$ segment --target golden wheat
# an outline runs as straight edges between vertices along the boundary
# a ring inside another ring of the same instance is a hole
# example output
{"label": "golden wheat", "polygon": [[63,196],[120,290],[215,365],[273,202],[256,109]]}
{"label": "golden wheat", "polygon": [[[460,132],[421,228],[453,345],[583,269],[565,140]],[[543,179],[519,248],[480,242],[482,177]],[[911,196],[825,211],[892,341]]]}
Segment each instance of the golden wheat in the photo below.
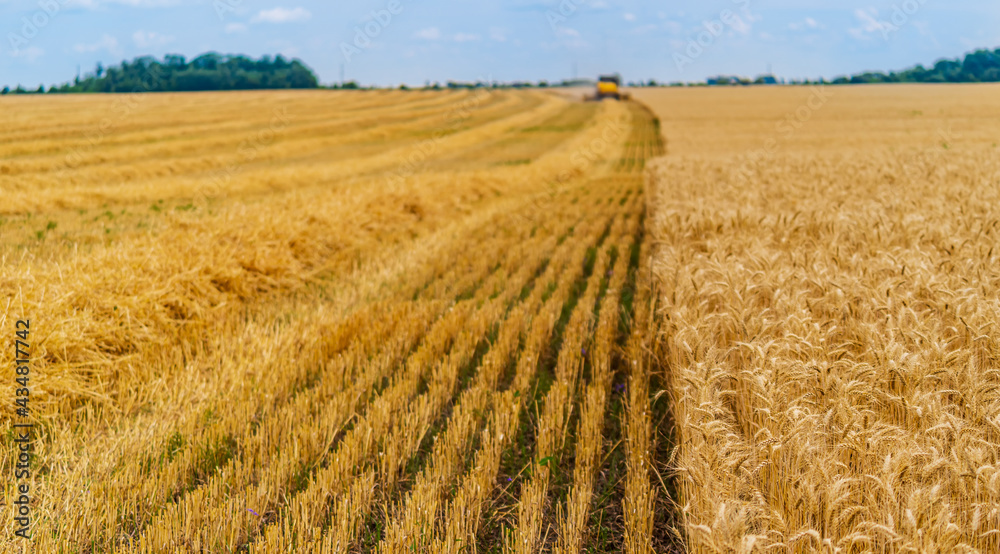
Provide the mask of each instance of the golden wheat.
{"label": "golden wheat", "polygon": [[[661,109],[664,131],[687,127],[651,175],[661,347],[676,419],[678,455],[673,471],[680,494],[682,531],[691,552],[812,551],[847,552],[993,552],[1000,549],[1000,375],[997,365],[996,205],[1000,192],[1000,155],[996,122],[1000,112],[995,86],[837,88],[818,93],[829,96],[828,102],[808,101],[809,90],[722,92],[699,98],[679,93],[646,99]],[[720,117],[753,104],[755,116],[718,124]],[[684,123],[668,115],[684,112]]]}
{"label": "golden wheat", "polygon": [[[362,551],[464,551],[502,547],[503,535],[530,529],[577,550],[598,539],[582,529],[585,518],[624,502],[625,490],[598,477],[611,463],[600,454],[618,442],[617,426],[606,427],[621,344],[631,318],[620,295],[634,287],[637,260],[623,253],[642,241],[642,166],[661,151],[652,113],[632,103],[582,104],[538,91],[475,90],[450,92],[274,92],[71,97],[47,100],[4,97],[0,138],[0,192],[8,201],[0,210],[0,291],[10,299],[0,317],[2,329],[21,316],[37,322],[31,396],[37,430],[32,477],[32,547],[41,552]],[[570,482],[548,486],[526,450],[561,457],[558,446],[569,441],[581,461]],[[571,487],[570,520],[560,524],[561,507],[517,520],[517,497],[541,497],[551,507],[564,487]],[[0,458],[0,471],[13,473],[15,446],[7,432]],[[0,550],[20,549],[8,519]],[[15,421],[11,404],[0,409],[6,429]],[[596,373],[581,374],[586,359]]]}

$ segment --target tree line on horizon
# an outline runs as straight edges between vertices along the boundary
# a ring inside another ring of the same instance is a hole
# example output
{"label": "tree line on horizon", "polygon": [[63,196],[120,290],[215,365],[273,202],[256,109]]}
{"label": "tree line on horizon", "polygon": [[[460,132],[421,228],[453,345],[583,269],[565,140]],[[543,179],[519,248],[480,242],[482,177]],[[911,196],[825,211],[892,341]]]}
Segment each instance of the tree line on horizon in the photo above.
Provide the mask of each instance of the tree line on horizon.
{"label": "tree line on horizon", "polygon": [[965,55],[964,59],[944,59],[937,61],[931,69],[920,65],[898,72],[866,72],[849,77],[838,77],[830,83],[835,84],[894,83],[955,83],[1000,82],[1000,48],[992,51],[987,49],[978,50]]}
{"label": "tree line on horizon", "polygon": [[103,93],[126,92],[162,92],[318,88],[319,81],[311,69],[298,59],[289,60],[280,55],[272,56],[265,55],[256,60],[243,55],[226,55],[210,52],[199,56],[189,61],[182,55],[169,54],[161,61],[151,56],[138,57],[131,61],[123,61],[120,65],[105,68],[99,63],[93,72],[68,83],[46,89],[41,84],[37,90],[26,90],[18,86],[13,92],[6,86],[2,93]]}
{"label": "tree line on horizon", "polygon": [[[829,80],[823,78],[816,80],[793,80],[786,83],[792,85],[811,85],[815,84],[832,85],[892,83],[973,83],[1000,82],[1000,48],[994,50],[982,49],[966,54],[963,58],[938,60],[932,67],[928,68],[920,64],[905,70],[886,73],[874,71],[863,72],[852,76],[842,76]],[[722,76],[709,80],[708,85],[726,86],[731,85],[776,84],[776,79],[771,75],[759,77],[755,80],[732,76]],[[690,83],[672,83],[671,86],[690,86]],[[660,86],[654,81],[650,81],[644,86]],[[706,83],[697,83],[703,87]]]}
{"label": "tree line on horizon", "polygon": [[[160,61],[148,55],[105,69],[99,63],[93,72],[68,83],[46,89],[42,84],[35,90],[3,88],[2,94],[58,93],[164,92],[275,89],[307,89],[322,88],[312,70],[298,59],[288,60],[281,55],[271,56],[265,55],[257,60],[241,55],[226,55],[210,52],[188,61],[182,55],[168,54]],[[1000,48],[993,50],[983,49],[966,54],[964,58],[939,60],[930,69],[920,65],[898,72],[868,72],[826,80],[790,81],[792,85],[805,84],[940,83],[1000,82]],[[541,81],[537,84],[522,82],[500,84],[492,82],[492,87],[546,87],[572,84]],[[487,86],[491,84],[448,82],[447,88]],[[727,81],[712,84],[768,84],[760,79],[756,81],[746,80]],[[330,88],[357,89],[363,88],[354,81],[330,86]],[[630,86],[663,86],[654,80],[643,83],[629,83]],[[436,83],[423,88],[443,88]],[[673,83],[675,87],[686,83]]]}

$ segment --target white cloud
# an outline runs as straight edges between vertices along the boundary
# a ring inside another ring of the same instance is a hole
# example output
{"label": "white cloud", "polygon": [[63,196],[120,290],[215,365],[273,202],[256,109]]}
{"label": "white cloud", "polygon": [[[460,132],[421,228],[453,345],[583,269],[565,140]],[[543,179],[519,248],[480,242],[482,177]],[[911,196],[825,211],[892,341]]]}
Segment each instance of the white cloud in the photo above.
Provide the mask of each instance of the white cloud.
{"label": "white cloud", "polygon": [[588,42],[583,39],[581,33],[575,29],[567,27],[556,27],[555,34],[559,40],[554,43],[543,43],[543,46],[551,48],[559,48],[582,49],[589,46]]}
{"label": "white cloud", "polygon": [[734,31],[742,35],[748,35],[752,30],[752,25],[747,23],[743,18],[737,15],[738,16],[734,16],[731,26]]}
{"label": "white cloud", "polygon": [[427,40],[437,40],[441,38],[441,34],[440,30],[436,27],[431,27],[429,28],[422,29],[413,34],[414,38],[422,39]]}
{"label": "white cloud", "polygon": [[802,21],[791,22],[788,27],[791,30],[797,31],[821,29],[825,28],[824,26],[811,17],[807,17]]}
{"label": "white cloud", "polygon": [[117,39],[105,33],[98,42],[90,44],[82,43],[75,44],[73,48],[76,52],[83,53],[95,52],[103,50],[115,55],[121,55],[122,51],[120,47]]}
{"label": "white cloud", "polygon": [[170,35],[164,35],[154,32],[148,32],[140,30],[134,33],[132,37],[137,47],[142,48],[152,48],[166,45],[173,41],[175,37]]}
{"label": "white cloud", "polygon": [[507,39],[506,33],[504,29],[497,27],[492,27],[490,30],[490,39],[499,42],[505,42]]}
{"label": "white cloud", "polygon": [[10,52],[10,57],[23,58],[29,62],[33,62],[44,55],[45,51],[43,49],[33,46],[31,46],[26,48],[20,49]]}
{"label": "white cloud", "polygon": [[[928,23],[921,21],[914,21],[913,24],[921,36],[928,38],[934,46],[940,48],[941,45],[934,34],[930,29],[930,25]],[[1000,44],[1000,40],[996,40],[994,41],[989,41]]]}
{"label": "white cloud", "polygon": [[860,9],[855,10],[855,17],[862,26],[855,28],[848,29],[849,34],[856,39],[863,40],[870,38],[870,35],[877,33],[887,33],[891,28],[891,24],[878,20],[878,10],[874,8]]}
{"label": "white cloud", "polygon": [[92,10],[102,10],[109,5],[121,5],[139,8],[154,8],[175,6],[183,4],[183,0],[61,0],[60,3],[65,8],[76,8]]}
{"label": "white cloud", "polygon": [[631,13],[625,13],[623,16],[626,21],[631,22],[635,22],[636,18],[635,14]]}
{"label": "white cloud", "polygon": [[480,40],[480,36],[478,34],[464,33],[458,33],[454,35],[453,40],[457,42],[465,42],[476,41]]}
{"label": "white cloud", "polygon": [[657,31],[661,28],[655,24],[644,24],[646,25],[641,25],[632,30],[632,34],[640,35]]}
{"label": "white cloud", "polygon": [[228,34],[239,33],[246,32],[248,29],[246,25],[242,23],[230,23],[225,26],[224,30]]}
{"label": "white cloud", "polygon": [[297,57],[300,53],[300,49],[291,42],[286,40],[271,40],[264,43],[269,49],[287,58],[292,58]]}
{"label": "white cloud", "polygon": [[310,19],[312,14],[309,10],[301,7],[291,8],[277,7],[269,10],[261,10],[257,15],[253,17],[252,22],[279,23],[284,23],[304,21]]}

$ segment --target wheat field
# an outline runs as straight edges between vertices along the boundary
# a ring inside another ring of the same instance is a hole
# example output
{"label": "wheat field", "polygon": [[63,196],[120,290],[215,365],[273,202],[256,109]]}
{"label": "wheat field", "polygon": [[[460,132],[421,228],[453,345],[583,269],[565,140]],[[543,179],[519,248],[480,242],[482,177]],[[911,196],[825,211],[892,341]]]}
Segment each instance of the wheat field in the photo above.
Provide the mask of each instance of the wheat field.
{"label": "wheat field", "polygon": [[656,303],[655,378],[671,400],[677,448],[671,460],[656,460],[671,474],[679,520],[678,531],[690,552],[1000,552],[1000,272],[1000,147],[1000,87],[972,85],[643,91],[636,95],[658,114],[667,140],[667,155],[651,167],[647,195]]}
{"label": "wheat field", "polygon": [[[12,552],[748,552],[995,552],[1000,550],[1000,351],[994,322],[1000,314],[997,235],[1000,224],[1000,89],[993,86],[878,87],[637,90],[636,101],[591,103],[542,91],[507,90],[219,93],[0,98],[0,328],[12,344],[16,320],[31,319],[31,536],[16,539],[12,518],[4,519],[0,550]],[[17,457],[14,365],[5,363],[0,472],[13,476]],[[16,481],[5,479],[3,504],[15,498]]]}
{"label": "wheat field", "polygon": [[[31,540],[16,539],[10,517],[2,520],[4,552],[410,552],[673,551],[667,495],[652,462],[670,451],[656,431],[668,407],[653,398],[649,381],[652,332],[650,251],[645,231],[644,165],[663,151],[655,117],[639,103],[585,103],[542,92],[479,89],[462,91],[274,92],[0,98],[0,289],[4,298],[0,327],[12,337],[15,319],[31,319],[31,421],[36,427],[31,473]],[[5,370],[0,473],[14,475],[14,369]],[[15,486],[5,479],[5,502]]]}

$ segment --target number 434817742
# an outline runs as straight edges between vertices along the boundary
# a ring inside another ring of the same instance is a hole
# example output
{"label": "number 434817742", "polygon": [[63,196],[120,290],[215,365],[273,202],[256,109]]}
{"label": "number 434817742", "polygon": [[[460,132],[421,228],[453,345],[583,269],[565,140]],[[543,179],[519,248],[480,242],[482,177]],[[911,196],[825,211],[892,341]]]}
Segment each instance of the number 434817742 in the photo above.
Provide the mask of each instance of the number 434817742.
{"label": "number 434817742", "polygon": [[29,378],[30,370],[29,366],[30,356],[30,345],[28,341],[30,329],[30,320],[20,320],[16,322],[16,333],[17,339],[15,340],[17,373],[16,381],[19,386],[16,390],[16,396],[17,414],[21,417],[28,417]]}

